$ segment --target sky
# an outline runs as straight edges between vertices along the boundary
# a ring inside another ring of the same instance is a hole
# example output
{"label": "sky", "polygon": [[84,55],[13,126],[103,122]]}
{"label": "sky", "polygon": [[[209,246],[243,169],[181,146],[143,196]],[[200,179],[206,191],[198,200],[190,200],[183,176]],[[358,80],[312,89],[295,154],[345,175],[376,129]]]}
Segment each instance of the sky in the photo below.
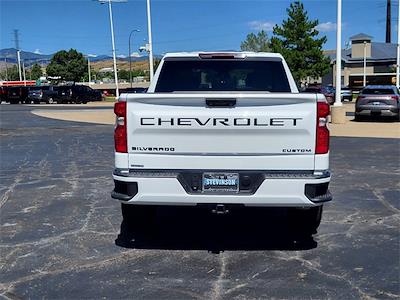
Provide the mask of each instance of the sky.
{"label": "sky", "polygon": [[[274,24],[280,24],[287,17],[286,10],[291,1],[283,0],[232,0],[228,1],[218,0],[151,0],[153,43],[154,54],[160,54],[176,51],[240,50],[240,44],[250,32],[256,33],[263,28],[271,37]],[[48,54],[64,49],[74,48],[86,54],[101,55],[111,55],[111,38],[108,7],[94,0],[54,0],[40,1],[0,0],[0,48],[15,47],[13,30],[18,28],[20,35],[20,49],[27,51]],[[347,42],[352,35],[362,32],[372,36],[374,41],[385,41],[385,32],[386,0],[343,0],[343,44]],[[117,55],[128,55],[128,38],[131,30],[138,29],[140,33],[134,33],[132,39],[132,52],[137,52],[139,47],[145,45],[147,37],[146,0],[127,0],[127,3],[113,3],[114,25]],[[328,36],[328,42],[324,45],[324,49],[335,49],[336,37],[336,0],[304,0],[303,2],[310,18],[319,20],[321,35]],[[393,18],[392,41],[396,41],[397,18]],[[397,17],[397,7],[392,7],[392,15]]]}

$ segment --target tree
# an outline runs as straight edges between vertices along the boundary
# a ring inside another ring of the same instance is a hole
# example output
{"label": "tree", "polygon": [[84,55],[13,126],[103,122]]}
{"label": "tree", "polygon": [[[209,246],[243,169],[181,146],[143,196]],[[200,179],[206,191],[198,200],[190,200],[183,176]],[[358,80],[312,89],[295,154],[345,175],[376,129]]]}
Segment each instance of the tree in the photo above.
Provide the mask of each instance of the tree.
{"label": "tree", "polygon": [[13,64],[10,68],[10,64],[7,65],[7,70],[5,69],[2,70],[0,74],[0,78],[1,78],[4,80],[14,81],[18,81],[19,79],[19,74],[17,65]]}
{"label": "tree", "polygon": [[32,67],[30,71],[30,76],[32,80],[36,80],[40,78],[40,77],[44,75],[43,74],[42,70],[39,64],[35,63]]}
{"label": "tree", "polygon": [[298,82],[310,76],[315,78],[323,76],[328,73],[330,66],[330,60],[323,54],[322,47],[327,41],[326,35],[319,38],[319,31],[315,28],[319,24],[319,20],[309,20],[307,12],[301,2],[295,0],[287,10],[288,18],[282,22],[282,26],[275,25],[273,32],[274,36],[271,40],[271,47],[274,52],[281,53],[284,57],[292,71],[295,80]]}
{"label": "tree", "polygon": [[[118,70],[118,79],[123,79],[128,81],[130,80],[130,76],[129,75],[130,71],[129,70],[121,69],[122,70]],[[143,76],[144,74],[143,70],[132,70],[131,75],[132,73],[132,78],[139,76]]]}
{"label": "tree", "polygon": [[268,38],[267,33],[263,30],[261,30],[261,31],[257,33],[257,35],[253,33],[248,34],[245,41],[242,42],[240,47],[242,51],[264,52],[269,52],[270,50],[270,42]]}
{"label": "tree", "polygon": [[87,61],[84,57],[82,53],[80,53],[74,49],[70,49],[69,51],[62,50],[54,54],[49,65],[47,66],[46,71],[47,75],[52,76],[60,76],[63,80],[70,81],[80,81],[84,76],[87,71]]}
{"label": "tree", "polygon": [[129,78],[129,71],[122,69],[120,70],[118,70],[118,79],[120,79],[129,80],[130,76]]}

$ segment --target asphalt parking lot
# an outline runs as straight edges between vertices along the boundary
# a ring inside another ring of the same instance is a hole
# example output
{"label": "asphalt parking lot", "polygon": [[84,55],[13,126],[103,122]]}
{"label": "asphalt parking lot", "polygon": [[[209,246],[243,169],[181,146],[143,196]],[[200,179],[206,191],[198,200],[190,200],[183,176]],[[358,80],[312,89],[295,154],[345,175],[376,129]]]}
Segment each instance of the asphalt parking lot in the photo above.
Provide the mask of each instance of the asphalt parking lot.
{"label": "asphalt parking lot", "polygon": [[31,114],[32,107],[23,105],[0,105],[0,148],[1,152],[0,197],[1,252],[0,297],[6,299],[46,298],[51,299],[125,299],[374,299],[400,299],[399,265],[400,233],[400,139],[355,138],[335,137],[331,139],[331,166],[333,173],[331,189],[335,201],[326,205],[322,222],[318,234],[300,240],[285,228],[286,221],[269,210],[243,210],[224,217],[211,215],[207,212],[190,209],[163,209],[159,211],[154,231],[138,240],[136,244],[125,247],[115,245],[121,223],[119,204],[111,199],[113,158],[113,126],[53,120]]}

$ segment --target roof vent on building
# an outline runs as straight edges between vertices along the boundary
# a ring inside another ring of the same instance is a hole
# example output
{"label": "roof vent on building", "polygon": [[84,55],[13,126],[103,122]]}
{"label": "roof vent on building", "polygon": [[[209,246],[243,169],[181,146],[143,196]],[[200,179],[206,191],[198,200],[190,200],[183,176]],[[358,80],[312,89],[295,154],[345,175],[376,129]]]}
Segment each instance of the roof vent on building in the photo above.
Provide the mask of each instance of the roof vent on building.
{"label": "roof vent on building", "polygon": [[360,33],[351,37],[350,38],[350,39],[352,42],[357,41],[370,41],[372,40],[372,36],[366,35],[368,34]]}

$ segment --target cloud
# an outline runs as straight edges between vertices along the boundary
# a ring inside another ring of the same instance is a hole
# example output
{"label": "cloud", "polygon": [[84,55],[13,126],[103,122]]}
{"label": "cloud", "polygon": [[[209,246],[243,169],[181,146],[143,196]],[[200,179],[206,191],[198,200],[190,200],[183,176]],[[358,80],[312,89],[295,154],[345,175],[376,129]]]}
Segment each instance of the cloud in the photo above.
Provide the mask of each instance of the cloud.
{"label": "cloud", "polygon": [[37,54],[42,54],[40,50],[41,49],[35,49],[34,53]]}
{"label": "cloud", "polygon": [[128,57],[125,55],[117,55],[117,58],[123,59]]}
{"label": "cloud", "polygon": [[320,23],[320,24],[316,26],[316,29],[321,32],[327,32],[336,31],[337,25],[336,23],[330,22],[326,22],[324,23]]}
{"label": "cloud", "polygon": [[252,21],[248,23],[248,25],[252,30],[256,30],[260,31],[261,30],[268,31],[272,31],[275,24],[274,22],[266,21]]}

